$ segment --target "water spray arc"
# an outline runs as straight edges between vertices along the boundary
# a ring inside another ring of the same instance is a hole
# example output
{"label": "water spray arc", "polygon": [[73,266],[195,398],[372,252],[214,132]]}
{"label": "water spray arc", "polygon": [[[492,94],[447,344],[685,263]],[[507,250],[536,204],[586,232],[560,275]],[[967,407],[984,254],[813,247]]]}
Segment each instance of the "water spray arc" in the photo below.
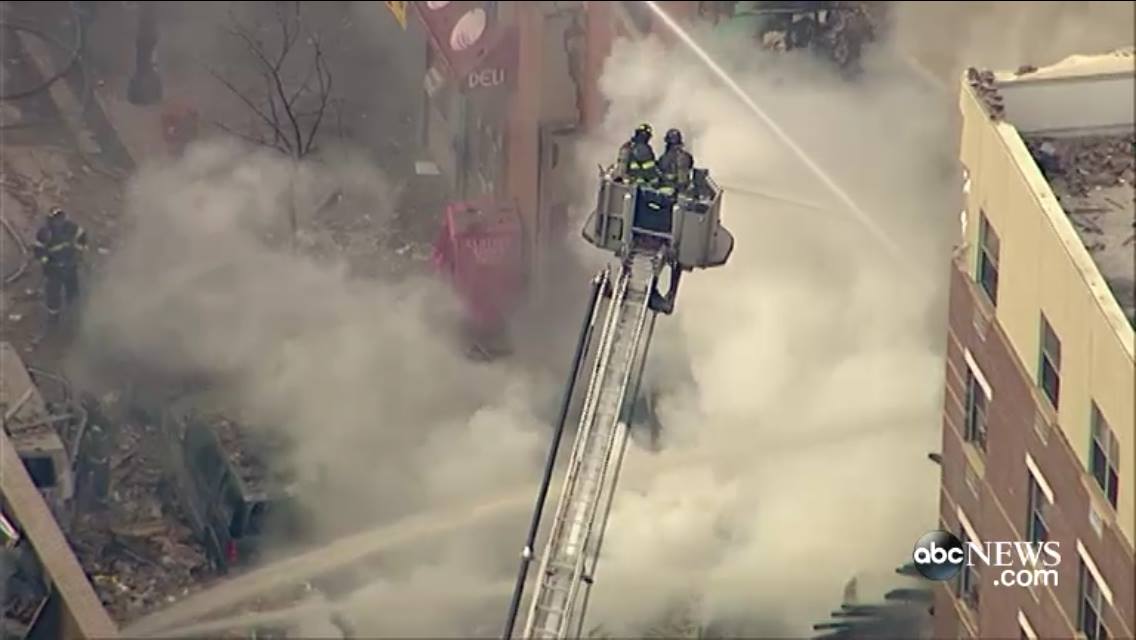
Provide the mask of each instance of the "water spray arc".
{"label": "water spray arc", "polygon": [[840,202],[886,249],[892,258],[904,266],[911,268],[910,260],[897,243],[853,200],[851,196],[832,179],[830,175],[811,158],[753,99],[737,81],[700,46],[688,32],[653,0],[645,0],[645,4],[682,42],[777,138],[784,145],[837,197]]}

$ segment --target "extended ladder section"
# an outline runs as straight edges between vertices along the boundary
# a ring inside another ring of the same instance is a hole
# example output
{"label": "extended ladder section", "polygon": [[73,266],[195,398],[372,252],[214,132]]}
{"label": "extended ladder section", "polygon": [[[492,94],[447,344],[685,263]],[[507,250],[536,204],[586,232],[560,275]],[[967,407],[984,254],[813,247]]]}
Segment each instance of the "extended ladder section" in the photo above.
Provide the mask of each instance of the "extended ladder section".
{"label": "extended ladder section", "polygon": [[610,301],[603,324],[580,420],[561,495],[541,562],[524,632],[524,638],[564,638],[569,636],[573,622],[582,623],[583,607],[577,606],[581,584],[590,584],[608,511],[600,508],[606,496],[609,506],[627,435],[627,411],[645,361],[650,331],[644,331],[655,312],[649,309],[649,299],[658,271],[658,260],[638,254],[623,265],[618,277],[611,279]]}

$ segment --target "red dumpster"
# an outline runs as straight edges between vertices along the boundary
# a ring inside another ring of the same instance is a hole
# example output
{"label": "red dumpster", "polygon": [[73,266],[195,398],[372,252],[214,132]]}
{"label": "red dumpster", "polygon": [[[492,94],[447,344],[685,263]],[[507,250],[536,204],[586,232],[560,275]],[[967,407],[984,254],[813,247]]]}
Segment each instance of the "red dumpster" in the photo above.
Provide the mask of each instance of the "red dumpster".
{"label": "red dumpster", "polygon": [[514,204],[489,198],[452,203],[446,207],[440,231],[435,243],[432,259],[436,271],[450,282],[465,311],[464,321],[473,347],[483,355],[491,356],[505,350],[504,337],[509,318],[519,301],[523,287],[523,248],[520,216]]}

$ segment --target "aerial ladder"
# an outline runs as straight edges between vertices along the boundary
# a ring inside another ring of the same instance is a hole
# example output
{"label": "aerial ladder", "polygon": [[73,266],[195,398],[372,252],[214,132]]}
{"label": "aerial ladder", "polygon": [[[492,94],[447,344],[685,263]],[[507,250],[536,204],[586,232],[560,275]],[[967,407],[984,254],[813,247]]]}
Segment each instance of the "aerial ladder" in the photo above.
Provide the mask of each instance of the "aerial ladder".
{"label": "aerial ladder", "polygon": [[[724,265],[732,252],[734,239],[720,223],[721,190],[704,169],[694,169],[691,189],[676,195],[622,182],[611,169],[601,169],[597,205],[582,231],[585,239],[617,257],[592,280],[591,302],[578,340],[567,387],[528,534],[503,637],[511,639],[522,602],[531,562],[539,561],[522,634],[524,638],[565,638],[581,636],[590,592],[632,422],[633,407],[644,368],[657,313],[672,314],[682,272]],[[578,426],[543,552],[537,557],[533,552],[576,384],[586,361],[590,363]],[[660,276],[669,269],[669,285],[665,294],[659,290]]]}

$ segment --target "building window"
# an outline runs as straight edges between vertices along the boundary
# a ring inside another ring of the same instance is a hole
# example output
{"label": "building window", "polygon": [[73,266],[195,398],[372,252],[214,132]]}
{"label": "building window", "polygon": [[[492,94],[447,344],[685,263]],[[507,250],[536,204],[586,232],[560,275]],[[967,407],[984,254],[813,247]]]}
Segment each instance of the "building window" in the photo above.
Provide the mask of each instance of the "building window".
{"label": "building window", "polygon": [[1083,558],[1079,568],[1079,597],[1078,630],[1089,640],[1105,640],[1109,638],[1107,631],[1103,625],[1102,617],[1104,602],[1101,589]]}
{"label": "building window", "polygon": [[[972,611],[977,611],[979,602],[978,572],[966,561],[958,575],[957,588],[958,596]],[[960,539],[963,549],[967,550],[972,541],[969,536],[965,527],[960,527]]]}
{"label": "building window", "polygon": [[998,235],[990,225],[983,211],[979,211],[979,241],[977,279],[991,303],[996,306],[997,302],[999,254],[1000,250],[1000,243]]}
{"label": "building window", "polygon": [[1114,509],[1117,505],[1118,491],[1119,446],[1114,434],[1094,401],[1091,406],[1091,429],[1092,437],[1090,449],[1090,472]]}
{"label": "building window", "polygon": [[976,374],[968,364],[966,379],[966,406],[965,439],[981,450],[985,452],[987,436],[987,408],[988,398]]}
{"label": "building window", "polygon": [[1027,471],[1027,494],[1028,510],[1027,533],[1029,542],[1044,542],[1048,540],[1048,526],[1045,520],[1044,513],[1048,500],[1037,479],[1031,471]]}
{"label": "building window", "polygon": [[29,475],[35,487],[41,489],[50,489],[56,487],[56,475],[54,462],[51,457],[41,456],[25,458],[23,461]]}
{"label": "building window", "polygon": [[1061,342],[1043,313],[1041,319],[1041,347],[1039,371],[1039,385],[1055,410],[1059,408],[1060,384]]}

